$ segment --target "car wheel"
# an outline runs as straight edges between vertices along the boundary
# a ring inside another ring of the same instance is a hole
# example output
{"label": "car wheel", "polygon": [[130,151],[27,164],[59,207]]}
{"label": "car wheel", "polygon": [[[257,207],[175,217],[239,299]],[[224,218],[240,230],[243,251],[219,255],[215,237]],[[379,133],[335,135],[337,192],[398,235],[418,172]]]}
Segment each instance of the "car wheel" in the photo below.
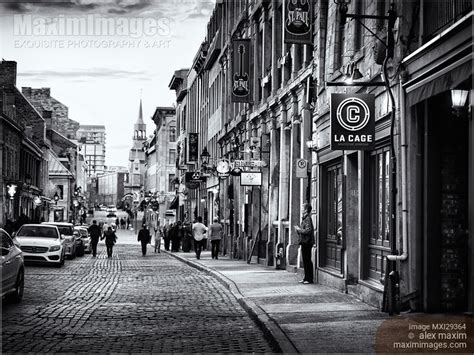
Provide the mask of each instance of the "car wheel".
{"label": "car wheel", "polygon": [[23,296],[24,288],[24,270],[20,269],[19,273],[18,273],[15,287],[15,291],[11,294],[11,300],[16,303],[18,303],[22,300]]}

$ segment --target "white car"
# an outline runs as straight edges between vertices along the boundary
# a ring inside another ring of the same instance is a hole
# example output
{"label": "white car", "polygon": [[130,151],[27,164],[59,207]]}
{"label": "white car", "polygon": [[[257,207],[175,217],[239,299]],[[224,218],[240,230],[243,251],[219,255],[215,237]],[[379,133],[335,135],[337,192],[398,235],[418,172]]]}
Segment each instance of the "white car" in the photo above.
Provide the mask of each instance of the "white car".
{"label": "white car", "polygon": [[106,212],[109,213],[116,213],[117,211],[117,209],[115,205],[109,205],[107,208]]}
{"label": "white car", "polygon": [[6,231],[0,228],[0,234],[2,238],[2,285],[1,289],[2,297],[6,297],[10,299],[14,302],[20,302],[23,296],[24,286],[24,261],[23,254],[19,246],[15,244]]}
{"label": "white car", "polygon": [[47,263],[53,264],[59,267],[64,264],[65,257],[64,238],[61,236],[57,227],[52,225],[38,224],[24,224],[18,231],[15,238],[21,247],[25,261],[29,261]]}
{"label": "white car", "polygon": [[76,256],[76,238],[80,238],[80,236],[74,234],[74,226],[72,223],[62,222],[42,222],[41,225],[51,225],[57,227],[61,236],[64,237],[64,243],[65,255],[71,259],[74,259]]}

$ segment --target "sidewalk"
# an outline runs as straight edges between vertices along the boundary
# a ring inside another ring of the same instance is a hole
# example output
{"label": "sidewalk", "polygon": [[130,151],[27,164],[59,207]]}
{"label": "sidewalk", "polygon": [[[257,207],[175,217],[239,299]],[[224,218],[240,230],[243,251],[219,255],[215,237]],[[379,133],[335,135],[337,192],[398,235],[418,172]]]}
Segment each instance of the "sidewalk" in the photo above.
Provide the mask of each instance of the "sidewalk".
{"label": "sidewalk", "polygon": [[352,352],[367,353],[375,351],[376,331],[389,316],[351,296],[318,284],[305,285],[298,283],[300,277],[296,274],[257,264],[248,264],[242,260],[232,260],[227,257],[220,257],[218,261],[212,259],[209,251],[202,252],[200,261],[196,259],[193,252],[185,253],[181,252],[173,253],[164,251],[194,267],[205,271],[217,278],[235,295],[240,303],[284,353],[317,353]]}

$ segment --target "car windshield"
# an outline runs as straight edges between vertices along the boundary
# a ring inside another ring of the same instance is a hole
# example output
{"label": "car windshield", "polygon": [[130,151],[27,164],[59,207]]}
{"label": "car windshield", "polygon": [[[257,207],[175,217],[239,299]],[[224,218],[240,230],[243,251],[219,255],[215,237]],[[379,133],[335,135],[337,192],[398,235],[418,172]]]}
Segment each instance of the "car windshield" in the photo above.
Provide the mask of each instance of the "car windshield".
{"label": "car windshield", "polygon": [[65,235],[73,235],[73,229],[69,226],[57,226],[58,230],[59,230],[60,234]]}
{"label": "car windshield", "polygon": [[54,238],[58,238],[57,232],[54,228],[41,226],[22,226],[18,232],[17,235],[19,237],[24,237],[22,236],[31,237],[35,237]]}

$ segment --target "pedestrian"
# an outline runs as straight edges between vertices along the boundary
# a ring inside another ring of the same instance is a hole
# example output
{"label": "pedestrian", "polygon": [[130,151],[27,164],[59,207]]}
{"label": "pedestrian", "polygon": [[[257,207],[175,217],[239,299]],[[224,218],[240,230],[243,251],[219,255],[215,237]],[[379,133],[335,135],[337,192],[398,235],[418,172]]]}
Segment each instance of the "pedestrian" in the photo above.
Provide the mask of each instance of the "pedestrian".
{"label": "pedestrian", "polygon": [[179,252],[180,248],[180,244],[182,233],[182,225],[181,221],[177,221],[174,225],[171,231],[170,237],[171,241],[171,251],[174,252]]}
{"label": "pedestrian", "polygon": [[117,240],[117,237],[114,231],[110,225],[104,235],[108,258],[111,258],[113,254],[113,247]]}
{"label": "pedestrian", "polygon": [[154,228],[154,239],[155,245],[154,250],[155,254],[158,250],[158,253],[161,253],[161,242],[163,234],[163,230],[159,223],[158,221],[158,223]]}
{"label": "pedestrian", "polygon": [[121,229],[125,229],[126,222],[124,218],[122,216],[120,219],[120,227]]}
{"label": "pedestrian", "polygon": [[100,239],[102,235],[102,231],[101,228],[97,225],[97,221],[93,219],[93,222],[91,226],[89,226],[88,231],[90,236],[92,252],[92,257],[96,257],[97,251],[97,246],[99,241],[99,237]]}
{"label": "pedestrian", "polygon": [[209,227],[209,238],[211,242],[211,254],[212,258],[217,260],[218,259],[218,255],[223,232],[223,228],[221,224],[219,223],[218,218],[214,218],[213,220],[213,224]]}
{"label": "pedestrian", "polygon": [[141,242],[142,251],[142,255],[145,256],[146,254],[147,248],[147,244],[150,243],[150,239],[151,239],[150,233],[147,228],[146,224],[143,224],[142,227],[143,228],[139,231],[137,240],[140,242]]}
{"label": "pedestrian", "polygon": [[314,229],[312,221],[310,214],[312,209],[311,205],[307,203],[302,205],[302,221],[300,226],[294,226],[299,236],[299,243],[301,246],[301,252],[303,261],[304,271],[304,278],[298,282],[305,284],[309,284],[313,283],[313,266],[311,257],[312,247],[314,244]]}
{"label": "pedestrian", "polygon": [[130,218],[131,217],[127,216],[126,225],[127,227],[127,231],[130,227]]}
{"label": "pedestrian", "polygon": [[115,221],[115,226],[116,224],[117,228],[120,226],[120,221],[118,217],[117,217]]}
{"label": "pedestrian", "polygon": [[164,246],[166,251],[169,251],[170,249],[170,230],[172,225],[169,224],[168,220],[166,220],[166,222],[163,228],[163,232]]}
{"label": "pedestrian", "polygon": [[202,222],[202,218],[203,217],[199,216],[197,218],[197,222],[193,224],[192,228],[194,241],[194,248],[196,255],[196,257],[199,261],[201,253],[203,244],[203,242],[206,233],[208,229]]}

